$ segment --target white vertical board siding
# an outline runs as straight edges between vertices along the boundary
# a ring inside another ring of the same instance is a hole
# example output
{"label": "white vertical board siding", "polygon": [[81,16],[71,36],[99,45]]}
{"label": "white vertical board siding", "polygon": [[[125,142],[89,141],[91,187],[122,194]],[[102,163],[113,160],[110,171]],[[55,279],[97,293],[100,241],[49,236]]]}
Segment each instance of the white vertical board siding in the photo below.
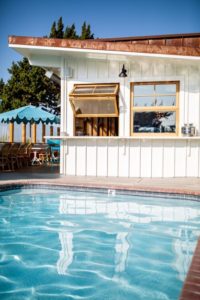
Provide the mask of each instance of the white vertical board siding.
{"label": "white vertical board siding", "polygon": [[176,75],[176,64],[174,63],[166,63],[165,66],[165,76],[174,76],[175,73]]}
{"label": "white vertical board siding", "polygon": [[86,141],[84,140],[77,140],[76,145],[76,175],[79,176],[85,176],[86,174],[86,151],[87,153]]}
{"label": "white vertical board siding", "polygon": [[141,77],[141,70],[142,72],[141,68],[141,64],[138,62],[134,62],[130,64],[130,72],[129,70],[130,74],[130,77]]}
{"label": "white vertical board siding", "polygon": [[153,66],[152,62],[146,61],[147,60],[140,62],[141,68],[141,76],[144,77],[149,77],[151,76],[152,78],[152,74]]}
{"label": "white vertical board siding", "polygon": [[174,163],[175,171],[175,177],[184,177],[186,176],[187,168],[186,162],[187,156],[187,141],[183,140],[177,140],[175,143],[175,159]]}
{"label": "white vertical board siding", "polygon": [[152,140],[152,160],[151,173],[151,177],[163,177],[163,145],[162,141],[160,141]]}
{"label": "white vertical board siding", "polygon": [[129,175],[131,177],[141,177],[141,140],[130,140],[129,145],[129,170],[130,168]]}
{"label": "white vertical board siding", "polygon": [[152,64],[152,76],[164,76],[165,74],[165,64],[162,62],[156,62]]}
{"label": "white vertical board siding", "polygon": [[65,146],[64,148],[66,160],[66,175],[89,176],[128,177],[166,178],[169,177],[200,177],[200,140],[166,140],[162,139],[158,140],[154,139],[150,140],[130,139],[122,138],[118,139],[94,138],[94,139],[85,137],[84,139],[69,140],[64,142]]}
{"label": "white vertical board siding", "polygon": [[119,140],[118,147],[119,147],[118,151],[119,155],[118,160],[119,167],[118,165],[119,176],[122,177],[129,177],[129,160],[130,162],[129,155],[129,151],[130,149],[129,144],[129,140]]}
{"label": "white vertical board siding", "polygon": [[180,95],[181,95],[184,97],[180,99],[180,112],[184,113],[183,114],[183,119],[181,119],[183,123],[180,124],[183,125],[184,123],[188,123],[189,119],[188,111],[189,103],[189,79],[188,75],[189,73],[188,68],[189,67],[177,62],[176,69],[176,74],[177,76],[181,76],[182,80],[181,79]]}
{"label": "white vertical board siding", "polygon": [[175,141],[171,140],[164,140],[163,143],[163,165],[162,176],[167,178],[168,177],[174,177],[175,175],[175,145]]}
{"label": "white vertical board siding", "polygon": [[200,72],[197,67],[193,66],[192,65],[189,69],[189,105],[188,109],[189,111],[189,115],[188,119],[189,123],[193,123],[196,127],[199,132],[199,122],[200,118],[199,109],[200,85],[200,75],[199,77]]}
{"label": "white vertical board siding", "polygon": [[108,173],[107,171],[108,176],[114,176],[114,177],[118,176],[119,172],[118,166],[119,168],[118,161],[118,153],[119,149],[118,144],[118,140],[114,140],[110,139],[108,141]]}
{"label": "white vertical board siding", "polygon": [[76,175],[76,141],[70,140],[69,140],[66,145],[66,142],[64,142],[66,146],[64,147],[65,154],[66,160],[66,174],[71,175]]}
{"label": "white vertical board siding", "polygon": [[97,143],[97,176],[107,176],[108,168],[108,141],[98,140]]}
{"label": "white vertical board siding", "polygon": [[87,68],[87,64],[86,60],[82,59],[81,59],[77,61],[77,79],[79,80],[83,79],[81,80],[86,80],[87,78],[87,73],[88,75]]}
{"label": "white vertical board siding", "polygon": [[151,177],[152,171],[152,144],[151,146],[152,142],[151,140],[141,140],[141,169],[140,174],[141,172],[141,177]]}
{"label": "white vertical board siding", "polygon": [[98,73],[98,75],[97,73],[98,79],[102,79],[102,82],[106,81],[104,80],[108,78],[108,64],[105,62],[98,62],[98,66],[97,64],[98,70],[97,69]]}
{"label": "white vertical board siding", "polygon": [[189,177],[198,177],[199,175],[199,151],[198,142],[196,141],[187,141],[186,157],[187,161],[186,159],[187,166],[186,170],[187,170],[186,176]]}
{"label": "white vertical board siding", "polygon": [[88,62],[88,67],[87,65],[88,70],[87,71],[87,75],[88,79],[91,79],[91,77],[94,83],[96,79],[97,80],[98,75],[98,71],[97,64],[95,61],[92,61]]}
{"label": "white vertical board siding", "polygon": [[113,79],[115,82],[116,78],[119,82],[119,78],[118,76],[121,70],[120,71],[120,66],[119,62],[113,61],[109,61],[108,64],[108,76],[112,83],[112,81]]}
{"label": "white vertical board siding", "polygon": [[87,139],[86,144],[87,148],[86,153],[87,151],[86,160],[86,175],[89,176],[96,176],[97,174],[97,150],[96,139],[92,140],[93,139]]}

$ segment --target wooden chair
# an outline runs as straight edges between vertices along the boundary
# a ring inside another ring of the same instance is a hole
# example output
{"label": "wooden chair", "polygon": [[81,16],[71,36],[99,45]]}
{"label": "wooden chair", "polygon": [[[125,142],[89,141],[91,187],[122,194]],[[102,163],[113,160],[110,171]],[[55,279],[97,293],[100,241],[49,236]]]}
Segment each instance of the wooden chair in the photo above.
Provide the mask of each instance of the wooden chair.
{"label": "wooden chair", "polygon": [[32,145],[28,143],[24,143],[26,144],[21,144],[21,145],[18,152],[18,158],[20,161],[20,165],[23,166],[28,166],[30,163],[30,159],[31,161],[30,157],[31,149]]}
{"label": "wooden chair", "polygon": [[10,150],[12,146],[12,144],[10,143],[6,143],[1,147],[0,156],[0,166],[4,172],[5,168],[7,168],[9,170],[13,169],[12,168],[11,163],[9,157]]}
{"label": "wooden chair", "polygon": [[19,155],[20,143],[13,143],[10,149],[8,156],[11,166],[12,170],[15,170],[15,168],[20,168],[22,166],[21,163],[20,158],[19,160]]}

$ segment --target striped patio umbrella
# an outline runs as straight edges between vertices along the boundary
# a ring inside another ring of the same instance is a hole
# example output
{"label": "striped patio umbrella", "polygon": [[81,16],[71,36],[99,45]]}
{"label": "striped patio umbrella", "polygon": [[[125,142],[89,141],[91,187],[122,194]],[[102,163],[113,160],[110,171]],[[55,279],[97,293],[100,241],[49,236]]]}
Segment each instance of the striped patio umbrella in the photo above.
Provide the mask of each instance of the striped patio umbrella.
{"label": "striped patio umbrella", "polygon": [[[46,111],[40,107],[37,107],[30,105],[19,108],[0,114],[0,122],[6,123],[10,123],[10,141],[13,142],[14,129],[14,125],[15,121],[18,124],[23,123],[23,130],[21,131],[26,131],[25,128],[26,128],[26,124],[29,123],[33,124],[35,127],[35,133],[36,131],[36,124],[39,124],[40,122],[44,124],[59,124],[60,122],[60,118],[54,114],[50,113]],[[22,132],[22,140],[24,143],[26,132]],[[35,139],[36,141],[36,136]]]}

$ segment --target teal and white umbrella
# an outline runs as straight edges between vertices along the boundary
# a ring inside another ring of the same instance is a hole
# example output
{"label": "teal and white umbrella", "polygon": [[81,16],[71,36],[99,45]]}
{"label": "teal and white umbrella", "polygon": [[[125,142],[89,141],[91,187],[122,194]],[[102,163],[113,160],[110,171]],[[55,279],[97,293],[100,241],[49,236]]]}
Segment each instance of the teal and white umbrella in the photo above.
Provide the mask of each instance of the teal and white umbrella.
{"label": "teal and white umbrella", "polygon": [[[25,142],[26,138],[26,130],[25,128],[27,123],[33,124],[39,124],[40,122],[44,124],[60,124],[60,118],[56,115],[47,111],[46,111],[40,107],[37,107],[30,105],[26,106],[20,108],[5,112],[5,113],[0,114],[0,123],[9,123],[10,125],[10,135],[9,133],[10,139],[9,137],[10,142],[14,142],[14,123],[18,124],[22,123],[24,130],[23,128],[22,137],[22,141]],[[35,135],[34,133],[35,138],[33,139],[35,143],[36,141],[36,129],[34,129],[35,131]]]}
{"label": "teal and white umbrella", "polygon": [[30,105],[26,106],[20,108],[5,112],[5,113],[0,114],[0,122],[7,123],[12,123],[16,122],[18,124],[23,123],[25,124],[30,123],[34,123],[38,124],[41,122],[47,124],[59,124],[60,122],[60,118],[56,115],[44,110],[40,107],[37,107]]}

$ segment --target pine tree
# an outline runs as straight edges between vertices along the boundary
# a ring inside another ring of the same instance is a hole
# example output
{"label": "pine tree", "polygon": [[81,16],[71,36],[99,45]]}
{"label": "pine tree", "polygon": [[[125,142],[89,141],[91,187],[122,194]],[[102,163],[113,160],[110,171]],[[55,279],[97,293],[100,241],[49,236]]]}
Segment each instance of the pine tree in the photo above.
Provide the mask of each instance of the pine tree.
{"label": "pine tree", "polygon": [[57,23],[57,27],[55,20],[52,25],[51,30],[49,37],[52,38],[58,38],[80,39],[84,40],[87,39],[94,39],[94,35],[95,34],[91,33],[91,29],[90,25],[85,22],[83,23],[81,31],[81,35],[79,36],[76,32],[75,24],[74,23],[70,26],[67,26],[65,30],[66,31],[63,31],[64,27],[63,20],[62,22],[62,17],[60,17]]}
{"label": "pine tree", "polygon": [[82,26],[82,30],[81,34],[80,39],[85,39],[87,34],[86,32],[87,30],[86,22],[84,22]]}
{"label": "pine tree", "polygon": [[57,23],[57,38],[58,38],[62,39],[64,34],[63,31],[64,27],[62,19],[62,17],[60,17]]}
{"label": "pine tree", "polygon": [[3,94],[5,84],[3,80],[4,79],[0,79],[0,112],[2,112],[2,108]]}
{"label": "pine tree", "polygon": [[1,110],[4,111],[17,108],[32,103],[33,105],[37,105],[40,103],[47,105],[50,107],[54,108],[60,97],[60,87],[56,86],[50,79],[45,76],[45,70],[39,67],[31,66],[26,58],[23,58],[23,60],[12,64],[11,68],[8,70],[11,76],[11,77],[5,85],[4,84],[1,107]]}
{"label": "pine tree", "polygon": [[53,22],[51,29],[51,31],[49,37],[50,38],[56,38],[57,36],[56,23],[57,22]]}
{"label": "pine tree", "polygon": [[90,25],[88,25],[86,31],[86,39],[94,39],[94,34],[91,33],[91,30]]}
{"label": "pine tree", "polygon": [[67,26],[65,30],[63,38],[77,39],[78,37],[76,31],[75,24],[72,24],[72,26]]}
{"label": "pine tree", "polygon": [[87,39],[92,39],[94,38],[94,34],[91,33],[91,29],[89,24],[88,26],[85,21],[82,26],[82,30],[81,34],[80,39],[84,40]]}
{"label": "pine tree", "polygon": [[3,89],[5,84],[2,78],[0,80],[0,99],[3,93]]}

